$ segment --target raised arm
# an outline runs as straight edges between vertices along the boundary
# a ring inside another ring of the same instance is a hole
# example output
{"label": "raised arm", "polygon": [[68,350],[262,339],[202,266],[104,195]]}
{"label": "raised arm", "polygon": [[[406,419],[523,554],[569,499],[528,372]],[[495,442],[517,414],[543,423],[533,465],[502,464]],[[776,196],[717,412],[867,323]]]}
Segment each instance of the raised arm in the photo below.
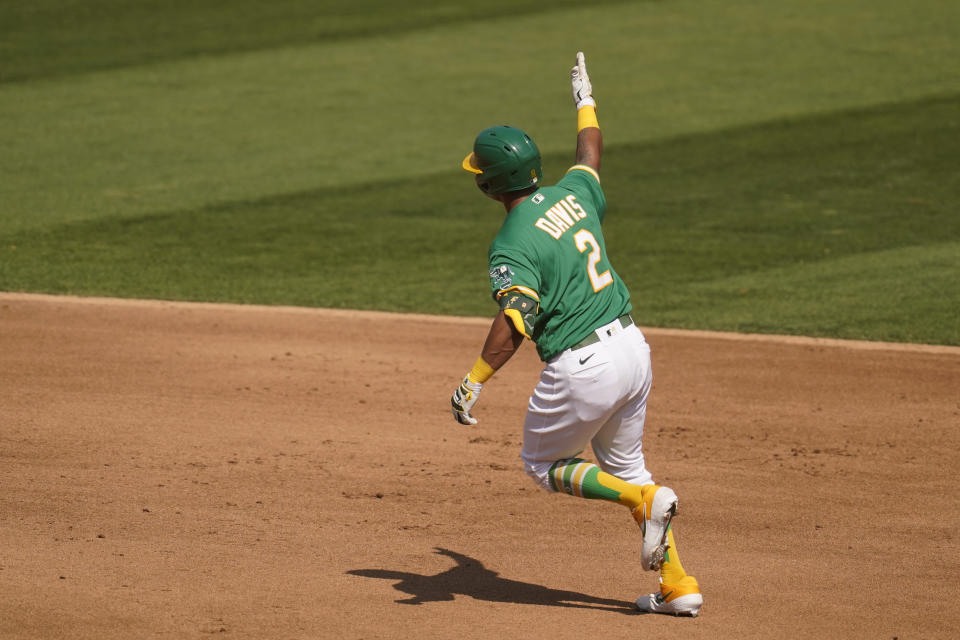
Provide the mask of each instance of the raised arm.
{"label": "raised arm", "polygon": [[585,60],[583,52],[578,52],[576,56],[576,63],[571,72],[571,86],[573,99],[577,109],[577,122],[578,128],[575,164],[581,164],[589,166],[599,172],[602,153],[602,134],[599,128],[596,113],[596,103],[592,95],[592,87],[586,68]]}

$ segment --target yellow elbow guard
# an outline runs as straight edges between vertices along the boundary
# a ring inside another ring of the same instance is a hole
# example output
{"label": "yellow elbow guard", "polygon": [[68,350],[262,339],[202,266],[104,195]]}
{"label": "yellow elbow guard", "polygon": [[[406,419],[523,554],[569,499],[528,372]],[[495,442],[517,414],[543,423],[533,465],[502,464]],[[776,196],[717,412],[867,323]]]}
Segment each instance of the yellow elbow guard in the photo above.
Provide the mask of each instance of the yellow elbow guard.
{"label": "yellow elbow guard", "polygon": [[578,109],[577,114],[577,129],[578,133],[586,128],[593,127],[599,128],[595,107],[591,105],[586,105]]}

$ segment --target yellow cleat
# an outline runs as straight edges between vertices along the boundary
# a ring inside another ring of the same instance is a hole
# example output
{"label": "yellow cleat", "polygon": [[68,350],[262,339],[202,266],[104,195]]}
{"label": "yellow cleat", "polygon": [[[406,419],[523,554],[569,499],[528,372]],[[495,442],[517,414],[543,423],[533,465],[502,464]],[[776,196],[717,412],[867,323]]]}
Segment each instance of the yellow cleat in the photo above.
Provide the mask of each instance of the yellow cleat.
{"label": "yellow cleat", "polygon": [[696,617],[703,603],[703,599],[698,582],[694,577],[687,575],[676,585],[660,584],[660,592],[639,597],[636,601],[636,606],[639,611],[650,613],[657,613],[681,616]]}

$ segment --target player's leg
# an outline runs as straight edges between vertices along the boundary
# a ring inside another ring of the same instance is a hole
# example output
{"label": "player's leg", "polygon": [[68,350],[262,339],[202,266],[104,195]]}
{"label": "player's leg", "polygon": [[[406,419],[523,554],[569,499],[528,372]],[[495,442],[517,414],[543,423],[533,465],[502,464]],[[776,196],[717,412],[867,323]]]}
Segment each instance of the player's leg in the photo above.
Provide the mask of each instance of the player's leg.
{"label": "player's leg", "polygon": [[689,577],[681,564],[678,550],[672,526],[668,528],[668,542],[669,546],[661,570],[661,578],[664,583],[672,585],[680,584],[683,579]]}
{"label": "player's leg", "polygon": [[[643,469],[639,437],[642,433],[642,416],[636,446],[630,452],[623,468],[632,471],[637,468],[635,458],[641,456],[640,473],[626,476],[604,469],[578,457],[600,430],[620,411],[624,400],[636,395],[636,385],[643,384],[643,379],[623,378],[617,344],[602,342],[585,355],[569,353],[546,365],[530,400],[524,426],[524,443],[522,455],[527,473],[544,489],[590,499],[602,499],[623,504],[634,510],[647,503],[647,513],[654,497],[645,494],[642,485],[652,484],[652,478]],[[649,387],[647,382],[642,388],[644,399],[640,404],[642,410]]]}
{"label": "player's leg", "polygon": [[699,584],[695,577],[686,573],[681,565],[672,526],[668,530],[668,541],[669,545],[661,571],[659,591],[641,596],[636,600],[636,606],[640,611],[693,617],[697,616],[703,603],[703,598]]}
{"label": "player's leg", "polygon": [[[629,507],[637,519],[638,503],[643,505],[645,497],[651,504],[658,492],[665,488],[650,484],[639,485],[627,482],[603,471],[596,465],[578,458],[555,461],[549,468],[546,463],[527,465],[528,473],[536,479],[547,476],[541,486],[550,490],[588,499],[602,499],[623,504]],[[660,583],[660,593],[646,595],[636,600],[639,610],[690,616],[696,616],[702,603],[699,585],[694,577],[687,575],[680,561],[672,526],[667,524],[665,542],[654,546],[663,549]],[[652,539],[656,541],[661,539],[655,534]]]}
{"label": "player's leg", "polygon": [[644,569],[660,570],[668,544],[668,529],[677,508],[677,497],[671,488],[654,485],[651,473],[646,469],[642,446],[647,400],[652,383],[650,351],[642,333],[632,325],[612,339],[612,366],[617,370],[617,378],[624,386],[624,401],[597,432],[592,440],[593,449],[602,470],[626,483],[641,487],[641,492],[633,492],[641,498],[631,505],[631,511],[643,534],[641,562]]}
{"label": "player's leg", "polygon": [[[524,424],[524,440],[521,454],[526,472],[542,488],[548,491],[559,491],[581,496],[580,486],[585,486],[589,497],[618,500],[597,484],[596,473],[589,473],[591,465],[576,457],[585,450],[593,436],[614,411],[617,401],[617,390],[608,384],[597,384],[593,396],[586,400],[580,396],[587,395],[577,381],[571,378],[571,372],[576,370],[577,358],[561,358],[546,364],[529,402]],[[606,371],[614,371],[609,365],[609,356],[597,353],[591,362],[593,374],[601,381]]]}
{"label": "player's leg", "polygon": [[632,509],[643,503],[642,487],[624,481],[603,471],[596,465],[583,459],[574,457],[555,461],[547,469],[547,480],[550,490],[588,499],[601,499],[622,504]]}
{"label": "player's leg", "polygon": [[[524,442],[522,455],[527,473],[544,489],[590,499],[602,499],[624,504],[633,510],[644,504],[645,497],[641,486],[652,482],[649,474],[623,477],[577,457],[594,437],[622,408],[624,401],[636,394],[635,386],[643,381],[623,377],[618,344],[605,341],[596,344],[589,352],[568,352],[559,358],[546,364],[529,403],[524,426]],[[642,456],[638,438],[627,463],[632,470],[635,456]],[[649,389],[648,382],[643,389],[644,398]],[[642,417],[640,423],[642,436]]]}
{"label": "player's leg", "polygon": [[677,496],[671,488],[654,484],[651,474],[646,468],[641,445],[643,410],[638,399],[636,404],[628,405],[614,415],[591,441],[600,468],[618,481],[634,488],[622,493],[636,497],[632,503],[623,502],[628,506],[643,535],[641,554],[641,565],[646,570],[661,569],[669,546],[668,531],[678,505]]}
{"label": "player's leg", "polygon": [[[594,452],[602,469],[625,482],[642,486],[643,503],[631,511],[644,534],[642,560],[645,569],[654,566],[660,569],[661,593],[638,598],[637,605],[642,610],[696,616],[703,601],[696,578],[687,575],[681,563],[672,526],[672,518],[677,503],[676,496],[671,489],[653,484],[653,479],[645,464],[642,448],[647,399],[652,381],[650,365],[649,348],[639,330],[627,332],[621,339],[619,352],[624,357],[615,361],[625,379],[632,377],[636,394],[602,426],[592,440]],[[670,512],[665,517],[655,517],[665,509]]]}
{"label": "player's leg", "polygon": [[[650,387],[649,349],[639,330],[626,339],[600,343],[588,354],[561,358],[546,365],[530,400],[524,426],[524,442],[522,454],[526,472],[544,489],[590,499],[601,499],[623,504],[641,515],[637,520],[645,534],[642,557],[645,568],[654,565],[660,569],[660,563],[650,561],[669,544],[670,507],[676,502],[672,490],[652,484],[652,478],[645,468],[641,445],[647,395]],[[577,457],[591,440],[603,468]]]}

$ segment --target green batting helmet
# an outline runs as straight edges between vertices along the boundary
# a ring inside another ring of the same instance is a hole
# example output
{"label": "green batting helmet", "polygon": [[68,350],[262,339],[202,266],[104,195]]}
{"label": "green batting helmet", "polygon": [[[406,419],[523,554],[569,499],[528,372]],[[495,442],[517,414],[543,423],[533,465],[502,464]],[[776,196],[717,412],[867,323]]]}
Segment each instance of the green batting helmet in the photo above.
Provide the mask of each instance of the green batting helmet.
{"label": "green batting helmet", "polygon": [[495,126],[480,132],[475,140],[473,152],[466,157],[462,164],[463,168],[475,174],[477,184],[481,190],[490,195],[522,190],[538,184],[542,178],[541,156],[537,146],[529,136],[520,129],[508,126]]}

